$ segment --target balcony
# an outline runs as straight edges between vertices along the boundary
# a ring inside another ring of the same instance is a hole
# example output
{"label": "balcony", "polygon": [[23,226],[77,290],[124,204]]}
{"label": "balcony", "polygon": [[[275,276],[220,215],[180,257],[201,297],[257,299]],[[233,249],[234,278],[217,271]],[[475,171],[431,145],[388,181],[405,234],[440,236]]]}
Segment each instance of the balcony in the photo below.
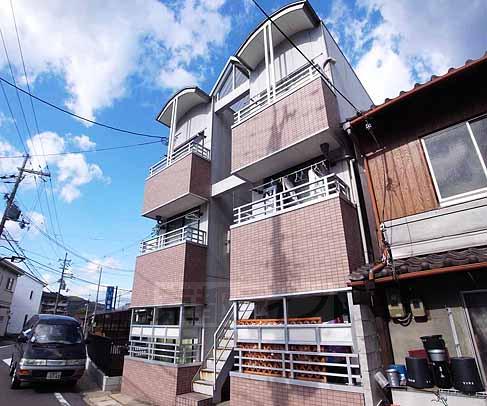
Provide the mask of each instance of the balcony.
{"label": "balcony", "polygon": [[288,211],[297,209],[301,207],[341,195],[350,201],[350,193],[349,188],[336,174],[331,174],[320,179],[292,188],[283,191],[238,207],[234,209],[233,213],[234,219],[234,224],[237,225],[259,220],[271,216]]}
{"label": "balcony", "polygon": [[174,307],[150,307],[134,309],[132,319],[129,338],[129,355],[133,357],[165,363],[180,364],[186,364],[200,361],[202,329],[201,323],[202,307],[182,306]]}
{"label": "balcony", "polygon": [[204,302],[204,283],[206,276],[206,260],[207,256],[206,239],[206,232],[193,227],[184,227],[141,242],[141,253],[136,260],[132,300],[132,306],[164,305],[185,303],[192,304],[200,304]]}
{"label": "balcony", "polygon": [[[236,345],[236,364],[239,373],[271,376],[271,377],[349,385],[359,385],[361,380],[358,358],[354,344],[350,314],[348,306],[338,307],[329,305],[338,301],[344,304],[349,303],[345,292],[339,292],[335,294],[287,297],[252,301],[252,312],[235,314],[237,318],[234,333]],[[270,308],[274,318],[269,318]]]}
{"label": "balcony", "polygon": [[187,226],[147,239],[141,242],[140,247],[140,254],[145,254],[157,250],[166,248],[185,242],[190,242],[201,245],[207,245],[207,239],[206,232],[195,227]]}
{"label": "balcony", "polygon": [[149,168],[149,175],[145,184],[143,208],[142,212],[144,216],[154,219],[159,216],[166,218],[200,205],[207,201],[210,194],[210,151],[199,144],[190,143],[176,151],[170,159],[164,159]]}
{"label": "balcony", "polygon": [[234,224],[231,228],[232,251],[230,270],[230,293],[232,300],[238,299],[242,300],[279,294],[285,294],[345,288],[350,271],[363,264],[363,255],[356,207],[350,200],[349,187],[335,175],[331,174],[318,180],[295,187],[243,205],[234,209]]}
{"label": "balcony", "polygon": [[275,88],[257,95],[250,103],[235,113],[232,131],[232,173],[253,182],[315,157],[320,153],[320,144],[327,142],[330,146],[330,150],[339,149],[341,145],[337,136],[340,126],[336,96],[312,66],[306,65],[277,82]]}

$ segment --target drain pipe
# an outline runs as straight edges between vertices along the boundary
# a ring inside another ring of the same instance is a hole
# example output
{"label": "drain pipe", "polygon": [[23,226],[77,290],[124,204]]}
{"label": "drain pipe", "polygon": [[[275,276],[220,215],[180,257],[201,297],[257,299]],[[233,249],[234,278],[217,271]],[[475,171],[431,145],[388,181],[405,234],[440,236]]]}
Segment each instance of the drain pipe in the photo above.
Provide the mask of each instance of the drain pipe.
{"label": "drain pipe", "polygon": [[362,210],[359,197],[357,186],[357,181],[355,175],[354,169],[354,165],[355,159],[348,160],[349,166],[350,175],[352,186],[352,190],[358,214],[359,225],[362,243],[363,252],[364,256],[365,263],[369,263],[369,258],[366,240],[365,235],[365,231]]}

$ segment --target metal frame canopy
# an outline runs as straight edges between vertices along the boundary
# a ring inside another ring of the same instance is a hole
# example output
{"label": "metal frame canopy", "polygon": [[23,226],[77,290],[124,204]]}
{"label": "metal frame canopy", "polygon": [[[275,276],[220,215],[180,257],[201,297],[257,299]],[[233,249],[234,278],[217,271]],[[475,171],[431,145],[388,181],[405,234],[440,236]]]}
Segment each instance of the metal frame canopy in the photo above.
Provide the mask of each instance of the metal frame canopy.
{"label": "metal frame canopy", "polygon": [[[291,36],[299,32],[310,29],[319,24],[320,19],[307,1],[299,1],[288,5],[278,10],[270,16],[272,20],[287,36]],[[267,20],[265,20],[252,32],[236,52],[236,57],[244,64],[252,70],[264,59],[265,52],[264,41],[264,30]],[[286,38],[276,29],[272,31],[272,43],[276,46]]]}
{"label": "metal frame canopy", "polygon": [[166,103],[156,118],[156,120],[168,127],[171,127],[171,119],[174,106],[173,100],[174,102],[177,98],[177,114],[176,121],[193,108],[202,103],[206,103],[210,102],[210,96],[198,87],[187,87],[182,89],[172,96]]}

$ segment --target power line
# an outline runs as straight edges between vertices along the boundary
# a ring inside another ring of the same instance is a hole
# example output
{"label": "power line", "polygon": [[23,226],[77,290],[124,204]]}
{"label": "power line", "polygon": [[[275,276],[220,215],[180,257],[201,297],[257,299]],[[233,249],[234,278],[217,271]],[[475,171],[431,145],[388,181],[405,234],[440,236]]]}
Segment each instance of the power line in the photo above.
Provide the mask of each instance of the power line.
{"label": "power line", "polygon": [[28,95],[34,99],[53,108],[76,118],[90,123],[95,125],[109,129],[115,131],[133,135],[151,138],[156,138],[167,142],[167,137],[157,136],[156,135],[139,132],[124,129],[107,124],[95,121],[79,115],[56,105],[25,90],[17,86],[4,78],[0,76],[0,81],[14,88],[23,93]]}
{"label": "power line", "polygon": [[[12,0],[10,0],[10,3],[13,21],[20,55],[24,74],[28,91],[31,92],[24,58],[18,29],[16,21],[15,13]],[[49,177],[50,194],[52,199],[55,218],[61,240],[64,242],[61,225],[59,219],[56,202],[54,195],[53,186],[51,177]],[[40,130],[36,113],[32,97],[29,97],[29,99],[34,119],[37,134],[40,134]],[[50,172],[49,165],[45,156],[45,152],[44,147],[42,142],[40,141],[41,151],[44,156],[44,160],[46,167],[47,171]],[[46,197],[46,201],[48,205],[48,210],[50,214],[49,198],[45,189]],[[32,142],[32,147],[35,153],[34,146],[34,142]],[[36,185],[37,187],[37,181],[35,181]]]}
{"label": "power line", "polygon": [[[130,148],[141,146],[150,145],[160,143],[160,141],[150,141],[148,142],[140,143],[124,145],[112,147],[98,148],[84,151],[82,150],[72,151],[68,151],[57,153],[51,153],[40,155],[29,155],[32,157],[42,157],[57,156],[73,154],[81,154],[95,152],[100,152],[114,150]],[[26,156],[22,155],[17,155],[15,156],[0,156],[0,159],[7,159],[22,158]]]}
{"label": "power line", "polygon": [[74,256],[81,259],[86,262],[93,264],[97,266],[102,266],[109,269],[116,270],[114,271],[128,272],[132,273],[134,271],[130,269],[119,268],[110,266],[105,264],[101,264],[97,262],[91,260],[83,256],[72,249],[63,244],[40,228],[26,216],[24,215],[31,223],[41,234],[57,245],[70,253]]}
{"label": "power line", "polygon": [[292,47],[296,49],[315,70],[325,81],[329,85],[355,110],[357,114],[361,115],[361,111],[340,91],[329,79],[313,61],[308,58],[288,35],[284,32],[281,29],[278,25],[270,16],[259,4],[256,0],[251,0],[254,4],[262,13],[266,18],[266,20],[271,22],[276,28],[291,45]]}

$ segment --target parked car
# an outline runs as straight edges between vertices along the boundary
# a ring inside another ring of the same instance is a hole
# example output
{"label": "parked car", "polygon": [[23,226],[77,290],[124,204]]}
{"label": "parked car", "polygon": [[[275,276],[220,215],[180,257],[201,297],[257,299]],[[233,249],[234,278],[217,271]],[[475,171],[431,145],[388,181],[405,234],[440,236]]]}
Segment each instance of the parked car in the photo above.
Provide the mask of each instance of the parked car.
{"label": "parked car", "polygon": [[86,348],[81,327],[77,320],[66,316],[41,314],[34,316],[27,322],[14,347],[10,366],[11,384],[11,389],[18,389],[22,382],[61,382],[74,385],[84,372],[86,363]]}

